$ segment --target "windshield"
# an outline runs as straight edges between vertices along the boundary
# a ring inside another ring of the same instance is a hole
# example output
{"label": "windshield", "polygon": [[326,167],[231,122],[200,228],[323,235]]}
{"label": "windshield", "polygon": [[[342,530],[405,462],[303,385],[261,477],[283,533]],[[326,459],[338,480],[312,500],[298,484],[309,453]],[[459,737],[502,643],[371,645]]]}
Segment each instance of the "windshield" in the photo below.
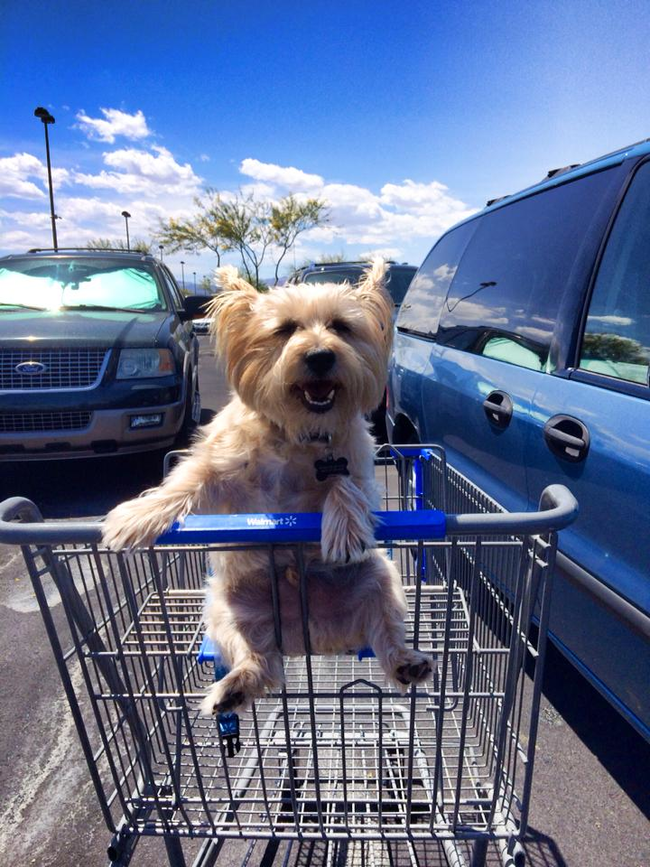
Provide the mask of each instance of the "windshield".
{"label": "windshield", "polygon": [[0,310],[13,307],[53,311],[64,309],[96,309],[146,311],[157,311],[166,309],[166,303],[153,274],[144,266],[119,263],[101,258],[54,258],[18,259],[3,263],[0,267]]}
{"label": "windshield", "polygon": [[[349,282],[355,285],[364,273],[363,267],[353,268],[343,268],[337,269],[330,269],[308,273],[304,278],[305,283],[338,283]],[[387,275],[387,288],[395,305],[401,304],[410,283],[417,270],[415,267],[409,268],[399,268],[389,267]]]}

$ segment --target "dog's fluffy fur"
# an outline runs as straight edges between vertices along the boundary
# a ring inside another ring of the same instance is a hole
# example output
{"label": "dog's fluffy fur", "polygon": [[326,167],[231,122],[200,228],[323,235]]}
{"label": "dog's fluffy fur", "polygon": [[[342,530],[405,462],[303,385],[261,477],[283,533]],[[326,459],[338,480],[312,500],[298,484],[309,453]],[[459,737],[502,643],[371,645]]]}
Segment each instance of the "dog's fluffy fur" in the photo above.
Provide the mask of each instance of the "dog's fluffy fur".
{"label": "dog's fluffy fur", "polygon": [[[104,523],[104,541],[113,551],[151,544],[174,521],[192,513],[322,512],[322,541],[305,552],[304,570],[309,614],[309,639],[312,653],[334,653],[371,645],[389,680],[401,685],[424,680],[432,669],[427,655],[406,646],[404,621],[406,606],[400,576],[391,561],[374,549],[372,510],[378,506],[373,461],[373,444],[364,415],[376,407],[383,395],[392,328],[392,305],[384,286],[385,264],[377,259],[356,288],[347,284],[289,285],[261,295],[229,266],[216,271],[222,290],[212,303],[213,333],[234,392],[230,403],[204,428],[189,452],[160,486],[112,510]],[[283,684],[282,653],[293,655],[305,653],[296,553],[285,548],[274,555],[280,602],[282,652],[276,644],[268,554],[254,550],[216,553],[206,615],[207,634],[218,643],[231,669],[227,676],[212,686],[202,706],[205,712],[233,710]],[[314,461],[331,456],[347,458],[350,474],[316,480]]]}

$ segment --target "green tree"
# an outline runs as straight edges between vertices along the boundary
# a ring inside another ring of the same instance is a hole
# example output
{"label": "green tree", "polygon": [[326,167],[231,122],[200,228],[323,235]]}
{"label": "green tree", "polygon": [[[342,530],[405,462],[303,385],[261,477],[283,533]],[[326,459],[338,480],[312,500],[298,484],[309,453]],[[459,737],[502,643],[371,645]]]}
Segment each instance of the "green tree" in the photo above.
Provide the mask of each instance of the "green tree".
{"label": "green tree", "polygon": [[141,239],[134,239],[131,243],[129,249],[123,240],[118,240],[101,237],[88,241],[86,245],[86,249],[93,250],[115,250],[137,252],[147,254],[151,253],[151,243],[145,241]]}
{"label": "green tree", "polygon": [[217,256],[218,266],[224,253],[234,252],[239,255],[242,268],[248,281],[262,290],[266,288],[260,279],[260,269],[270,249],[276,248],[279,252],[275,270],[275,282],[277,283],[279,265],[302,232],[326,222],[328,218],[325,203],[314,198],[301,202],[292,195],[283,198],[276,202],[256,199],[253,194],[246,194],[240,191],[234,196],[225,196],[216,190],[208,189],[203,198],[194,199],[198,212],[190,219],[162,221],[156,238],[171,252],[182,250],[194,252],[204,249],[211,249]]}
{"label": "green tree", "polygon": [[273,243],[279,248],[280,254],[275,263],[275,285],[279,278],[279,268],[285,256],[294,245],[300,234],[327,221],[328,216],[325,203],[321,200],[311,198],[301,202],[292,195],[285,197],[271,207],[271,230]]}
{"label": "green tree", "polygon": [[223,223],[222,200],[220,194],[209,188],[203,198],[195,197],[194,201],[197,211],[193,217],[186,219],[178,219],[171,218],[167,221],[161,221],[156,236],[157,241],[171,253],[182,251],[198,253],[205,249],[211,250],[217,256],[217,267],[221,264],[221,255],[230,249],[228,240],[222,233]]}

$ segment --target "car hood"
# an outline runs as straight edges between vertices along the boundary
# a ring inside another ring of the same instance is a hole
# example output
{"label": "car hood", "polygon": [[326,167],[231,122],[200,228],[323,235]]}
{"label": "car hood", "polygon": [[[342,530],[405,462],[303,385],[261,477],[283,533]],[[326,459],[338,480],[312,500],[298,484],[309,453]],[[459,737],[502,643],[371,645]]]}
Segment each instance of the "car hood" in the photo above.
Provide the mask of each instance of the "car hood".
{"label": "car hood", "polygon": [[135,313],[115,311],[76,311],[68,310],[59,312],[26,310],[2,310],[0,314],[0,344],[5,348],[44,348],[61,346],[70,347],[75,345],[87,347],[136,346],[152,346],[165,345],[160,339],[163,327],[170,314],[166,312]]}

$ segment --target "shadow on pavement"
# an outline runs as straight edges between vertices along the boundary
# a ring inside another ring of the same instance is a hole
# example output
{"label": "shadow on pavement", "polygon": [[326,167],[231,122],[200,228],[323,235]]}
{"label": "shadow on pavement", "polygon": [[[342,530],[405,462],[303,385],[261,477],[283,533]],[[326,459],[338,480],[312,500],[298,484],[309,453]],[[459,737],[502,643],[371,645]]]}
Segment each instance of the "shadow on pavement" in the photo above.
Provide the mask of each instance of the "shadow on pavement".
{"label": "shadow on pavement", "polygon": [[[130,455],[109,457],[5,463],[0,464],[0,500],[15,496],[27,497],[36,504],[46,519],[73,519],[103,516],[118,503],[137,496],[146,489],[159,484],[162,479],[164,451],[157,450]],[[201,415],[201,424],[209,423],[215,412],[204,408]]]}
{"label": "shadow on pavement", "polygon": [[544,695],[574,732],[646,817],[650,818],[650,746],[600,694],[586,680],[570,662],[549,642],[543,685]]}
{"label": "shadow on pavement", "polygon": [[526,853],[526,864],[530,867],[568,867],[555,841],[551,838],[537,831],[529,826],[527,833],[522,842]]}

